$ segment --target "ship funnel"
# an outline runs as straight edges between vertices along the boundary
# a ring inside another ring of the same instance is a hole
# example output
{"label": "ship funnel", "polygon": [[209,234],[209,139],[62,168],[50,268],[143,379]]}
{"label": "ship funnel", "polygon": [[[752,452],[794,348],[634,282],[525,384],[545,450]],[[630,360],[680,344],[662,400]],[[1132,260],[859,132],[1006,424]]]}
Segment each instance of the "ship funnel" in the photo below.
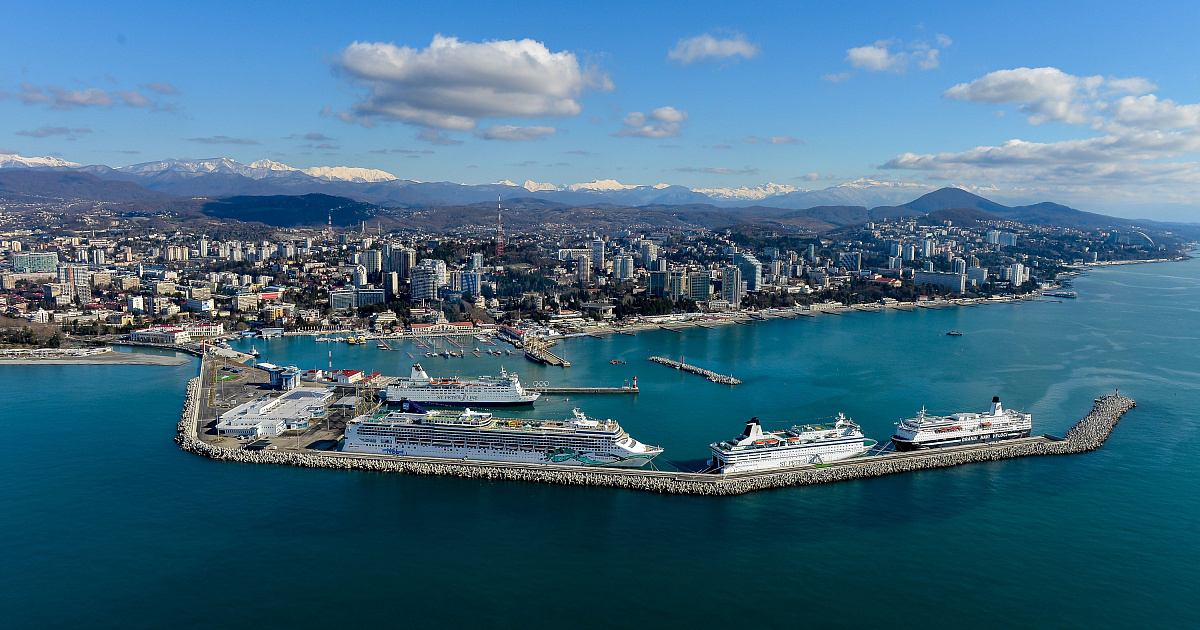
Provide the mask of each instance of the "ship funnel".
{"label": "ship funnel", "polygon": [[746,424],[745,430],[742,437],[747,438],[761,436],[762,432],[760,423],[758,417],[752,417]]}
{"label": "ship funnel", "polygon": [[990,411],[991,415],[995,416],[1002,415],[1003,411],[1002,406],[1000,400],[998,396],[994,396],[992,402]]}

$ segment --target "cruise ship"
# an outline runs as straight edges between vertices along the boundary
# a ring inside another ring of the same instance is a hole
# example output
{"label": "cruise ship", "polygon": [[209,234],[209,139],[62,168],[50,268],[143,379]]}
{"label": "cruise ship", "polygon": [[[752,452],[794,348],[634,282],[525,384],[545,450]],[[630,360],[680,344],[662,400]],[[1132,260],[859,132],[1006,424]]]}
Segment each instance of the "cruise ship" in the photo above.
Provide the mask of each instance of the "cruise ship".
{"label": "cruise ship", "polygon": [[643,444],[631,437],[614,421],[589,418],[577,408],[565,421],[548,421],[524,419],[497,419],[490,413],[470,410],[426,410],[411,401],[401,401],[399,410],[380,416],[359,416],[347,424],[342,450],[346,452],[490,461],[564,465],[636,468],[644,466],[662,452],[662,448]]}
{"label": "cruise ship", "polygon": [[997,395],[992,401],[989,411],[982,413],[957,413],[946,416],[927,415],[923,408],[916,418],[906,419],[896,423],[897,429],[891,440],[898,451],[906,451],[1015,438],[1029,437],[1031,433],[1031,414],[1004,409]]}
{"label": "cruise ship", "polygon": [[757,417],[749,419],[742,434],[734,439],[709,445],[713,456],[709,461],[710,469],[720,473],[732,473],[774,468],[826,463],[860,455],[878,443],[873,440],[866,439],[857,424],[840,414],[832,425],[798,425],[786,430],[764,432]]}
{"label": "cruise ship", "polygon": [[394,405],[403,400],[429,405],[450,406],[480,406],[484,407],[530,405],[540,397],[539,393],[526,391],[522,386],[517,375],[506,371],[502,368],[499,376],[483,376],[473,379],[443,378],[439,379],[431,378],[418,363],[413,365],[409,378],[401,378],[395,383],[385,388],[384,396],[388,403]]}

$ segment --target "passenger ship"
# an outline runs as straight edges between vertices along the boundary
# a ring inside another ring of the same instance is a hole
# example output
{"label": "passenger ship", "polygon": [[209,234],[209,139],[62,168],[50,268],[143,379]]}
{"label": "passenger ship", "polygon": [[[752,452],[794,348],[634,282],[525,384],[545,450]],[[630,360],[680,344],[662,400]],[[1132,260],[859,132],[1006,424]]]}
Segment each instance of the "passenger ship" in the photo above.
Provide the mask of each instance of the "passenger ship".
{"label": "passenger ship", "polygon": [[526,391],[522,386],[517,375],[506,371],[502,368],[499,376],[482,376],[472,380],[453,378],[433,379],[417,363],[412,366],[410,377],[402,378],[385,389],[384,395],[388,403],[393,405],[405,400],[427,405],[456,406],[504,406],[531,405],[540,397],[539,393]]}
{"label": "passenger ship", "polygon": [[722,474],[774,468],[826,463],[860,455],[875,445],[876,441],[865,438],[858,425],[839,414],[834,425],[799,425],[787,430],[764,432],[757,417],[749,419],[742,435],[730,440],[709,445],[713,456],[709,461],[710,468]]}
{"label": "passenger ship", "polygon": [[958,413],[946,416],[928,416],[923,408],[916,418],[906,419],[896,423],[897,429],[891,440],[898,451],[907,451],[1016,438],[1029,437],[1031,433],[1031,414],[1004,409],[997,395],[992,401],[989,411],[985,413]]}
{"label": "passenger ship", "polygon": [[550,421],[494,418],[491,413],[475,411],[425,410],[414,402],[401,401],[399,410],[378,417],[360,416],[347,423],[342,451],[408,456],[581,466],[642,467],[662,452],[662,448],[643,444],[632,438],[614,421],[589,418],[577,408],[566,421]]}

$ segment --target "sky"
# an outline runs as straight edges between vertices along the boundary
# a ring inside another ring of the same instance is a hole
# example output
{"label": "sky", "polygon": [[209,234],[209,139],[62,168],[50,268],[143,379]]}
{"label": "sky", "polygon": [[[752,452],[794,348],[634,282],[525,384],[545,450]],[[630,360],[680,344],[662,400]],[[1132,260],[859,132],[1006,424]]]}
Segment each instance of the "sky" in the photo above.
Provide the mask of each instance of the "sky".
{"label": "sky", "polygon": [[677,184],[699,189],[782,185],[814,190],[860,179],[962,186],[998,200],[1052,201],[1123,216],[1200,222],[1200,37],[1200,2],[991,3],[973,8],[958,2],[903,3],[614,3],[283,3],[21,3],[7,8],[0,48],[0,152],[117,166],[174,158],[228,157],[245,163],[266,158],[296,167],[351,166],[381,169],[403,179],[481,183],[496,181],[570,183],[612,178],[627,184]]}

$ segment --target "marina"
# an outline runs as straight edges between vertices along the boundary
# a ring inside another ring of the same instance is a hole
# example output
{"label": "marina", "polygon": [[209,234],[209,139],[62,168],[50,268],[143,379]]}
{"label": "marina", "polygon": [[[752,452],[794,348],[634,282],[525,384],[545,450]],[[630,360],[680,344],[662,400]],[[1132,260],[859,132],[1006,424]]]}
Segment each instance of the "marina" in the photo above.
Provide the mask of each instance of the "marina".
{"label": "marina", "polygon": [[[199,427],[208,422],[202,410],[206,406],[201,391],[201,376],[188,381],[184,409],[177,427],[176,443],[185,451],[221,461],[428,475],[439,475],[571,485],[589,485],[672,494],[692,494],[710,496],[727,496],[774,488],[820,484],[1021,457],[1083,453],[1101,447],[1124,414],[1137,405],[1132,399],[1112,393],[1094,399],[1091,411],[1067,431],[1065,437],[1042,436],[906,452],[893,452],[864,457],[853,457],[831,462],[722,474],[595,467],[549,463],[479,461],[374,453],[369,454],[298,448],[288,450],[266,448],[253,450],[227,446],[200,439]],[[210,363],[202,362],[202,374]]]}

